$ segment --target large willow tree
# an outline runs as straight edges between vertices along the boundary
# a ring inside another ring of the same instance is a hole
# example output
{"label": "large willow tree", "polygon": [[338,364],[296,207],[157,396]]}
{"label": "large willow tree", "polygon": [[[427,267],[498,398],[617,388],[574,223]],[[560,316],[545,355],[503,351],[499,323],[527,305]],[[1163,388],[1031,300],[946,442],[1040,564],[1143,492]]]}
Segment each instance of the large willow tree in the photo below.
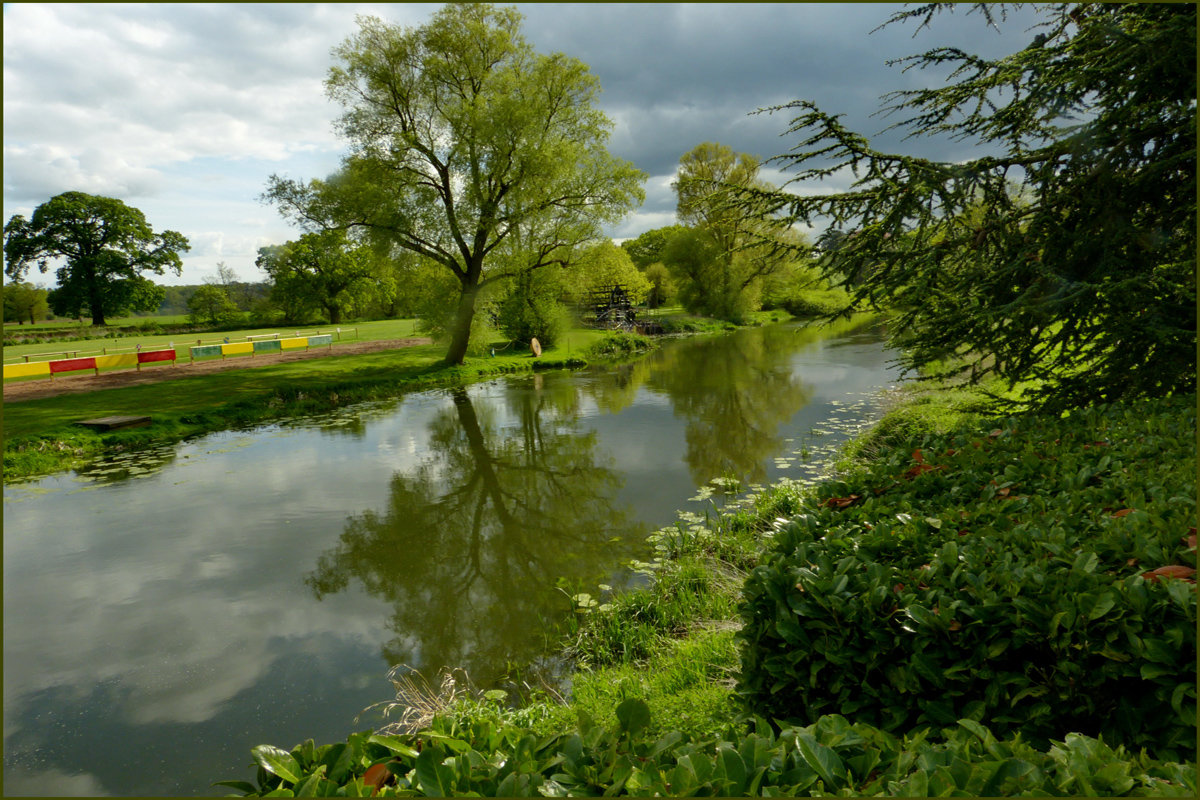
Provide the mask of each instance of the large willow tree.
{"label": "large willow tree", "polygon": [[[896,338],[907,366],[918,369],[966,359],[973,380],[993,373],[1015,381],[1033,381],[1026,399],[1049,409],[1194,390],[1196,375],[1195,211],[1196,81],[1196,9],[1194,4],[1065,4],[1043,7],[1045,19],[1022,51],[991,61],[945,46],[902,60],[906,68],[953,67],[945,85],[885,95],[885,106],[911,138],[936,135],[977,144],[985,155],[957,164],[880,151],[809,101],[773,108],[794,113],[789,132],[804,138],[790,152],[771,160],[796,173],[790,184],[853,173],[854,181],[846,191],[800,196],[786,191],[742,190],[740,204],[781,226],[827,224],[842,234],[822,262],[861,302],[896,309]],[[935,4],[897,14],[887,22],[917,19],[925,26],[947,4]],[[994,5],[976,7],[992,24],[1004,18]]]}
{"label": "large willow tree", "polygon": [[[384,243],[416,253],[448,270],[460,286],[446,362],[461,363],[467,350],[477,299],[487,284],[513,277],[515,263],[524,271],[568,264],[573,246],[598,235],[602,223],[616,220],[642,200],[642,172],[606,152],[611,122],[595,105],[600,85],[584,64],[563,54],[538,55],[520,33],[521,16],[513,9],[497,9],[487,4],[448,4],[424,26],[407,29],[372,18],[359,18],[359,32],[333,51],[337,62],[326,81],[327,93],[345,109],[337,125],[352,149],[336,179],[305,184],[272,176],[266,195],[289,217],[308,228],[355,228]],[[523,256],[507,252],[516,232],[523,232]]]}

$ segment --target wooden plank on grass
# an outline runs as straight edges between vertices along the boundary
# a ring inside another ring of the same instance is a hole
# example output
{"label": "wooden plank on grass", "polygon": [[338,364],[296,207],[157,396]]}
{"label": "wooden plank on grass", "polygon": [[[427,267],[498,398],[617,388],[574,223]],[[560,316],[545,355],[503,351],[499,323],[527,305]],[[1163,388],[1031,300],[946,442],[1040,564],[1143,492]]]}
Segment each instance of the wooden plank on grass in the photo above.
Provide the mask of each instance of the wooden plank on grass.
{"label": "wooden plank on grass", "polygon": [[145,426],[151,424],[151,416],[122,415],[111,416],[75,422],[75,424],[91,428],[95,430],[104,431],[125,428]]}

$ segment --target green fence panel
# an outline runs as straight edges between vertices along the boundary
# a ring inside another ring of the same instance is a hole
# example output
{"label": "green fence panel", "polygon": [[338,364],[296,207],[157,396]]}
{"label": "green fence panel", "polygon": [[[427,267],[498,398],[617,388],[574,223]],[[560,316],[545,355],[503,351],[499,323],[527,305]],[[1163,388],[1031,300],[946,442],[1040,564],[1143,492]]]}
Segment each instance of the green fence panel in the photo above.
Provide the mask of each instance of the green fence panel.
{"label": "green fence panel", "polygon": [[328,345],[332,345],[332,334],[324,334],[326,335],[312,336],[308,336],[308,346]]}
{"label": "green fence panel", "polygon": [[222,354],[221,345],[205,345],[201,346],[194,346],[190,347],[190,354],[192,358],[200,358],[204,357],[217,356]]}
{"label": "green fence panel", "polygon": [[256,353],[271,352],[280,352],[282,348],[279,340],[262,340],[253,342],[253,350]]}

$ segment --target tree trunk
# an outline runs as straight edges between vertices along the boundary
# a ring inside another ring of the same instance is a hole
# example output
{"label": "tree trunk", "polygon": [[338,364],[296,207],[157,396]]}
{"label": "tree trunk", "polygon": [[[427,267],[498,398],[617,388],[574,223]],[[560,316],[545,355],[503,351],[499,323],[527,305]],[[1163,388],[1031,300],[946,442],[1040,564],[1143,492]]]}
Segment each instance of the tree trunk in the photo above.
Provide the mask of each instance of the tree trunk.
{"label": "tree trunk", "polygon": [[330,319],[330,324],[336,325],[341,323],[341,313],[340,306],[336,304],[329,304],[326,306]]}
{"label": "tree trunk", "polygon": [[89,278],[89,290],[88,294],[93,326],[105,326],[106,323],[101,291],[97,283],[98,279],[94,275]]}
{"label": "tree trunk", "polygon": [[475,302],[479,291],[478,286],[464,286],[460,296],[449,347],[443,362],[449,365],[459,365],[463,363],[469,343],[472,322],[475,312]]}

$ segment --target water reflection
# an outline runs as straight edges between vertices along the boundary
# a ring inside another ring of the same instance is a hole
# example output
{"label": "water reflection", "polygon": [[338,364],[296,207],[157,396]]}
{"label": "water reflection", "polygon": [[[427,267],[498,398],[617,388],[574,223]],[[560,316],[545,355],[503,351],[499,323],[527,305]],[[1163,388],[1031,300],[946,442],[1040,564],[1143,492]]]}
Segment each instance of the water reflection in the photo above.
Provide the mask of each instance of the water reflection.
{"label": "water reflection", "polygon": [[118,483],[132,478],[153,475],[176,460],[176,448],[173,444],[140,450],[99,459],[76,471],[76,480],[80,482],[95,482],[103,484]]}
{"label": "water reflection", "polygon": [[650,388],[670,396],[677,415],[686,419],[686,460],[693,481],[700,486],[716,478],[735,478],[745,485],[765,481],[767,459],[783,446],[779,426],[809,402],[813,393],[791,369],[789,360],[796,347],[796,328],[778,327],[740,331],[729,337],[688,342],[664,352],[647,382]]}
{"label": "water reflection", "polygon": [[729,472],[746,481],[812,475],[849,431],[874,414],[862,398],[893,379],[885,351],[872,331],[785,328],[665,343],[660,353],[614,370],[519,376],[454,391],[420,392],[280,424],[208,436],[151,454],[113,458],[82,471],[4,488],[4,793],[153,795],[211,793],[210,780],[246,778],[249,749],[258,743],[335,742],[377,720],[354,721],[358,711],[389,696],[386,668],[406,662],[431,675],[441,666],[463,667],[486,686],[510,663],[524,665],[542,655],[544,623],[569,612],[570,600],[555,584],[595,594],[598,583],[619,584],[627,558],[641,558],[648,529],[670,523],[700,485]]}
{"label": "water reflection", "polygon": [[632,556],[648,531],[613,501],[623,481],[610,462],[598,456],[596,434],[579,428],[576,391],[567,382],[547,391],[536,377],[533,384],[509,383],[506,402],[515,424],[502,426],[489,405],[477,409],[466,389],[451,390],[452,406],[436,418],[430,427],[429,456],[417,469],[394,474],[386,507],[350,516],[336,546],[319,557],[316,569],[305,579],[319,600],[346,588],[352,580],[393,607],[387,626],[392,636],[382,647],[386,663],[415,665],[429,676],[442,666],[464,667],[475,682],[486,685],[500,678],[507,664],[532,662],[545,647],[541,632],[570,608],[568,598],[554,587],[558,580],[595,583],[611,573],[612,565]]}

